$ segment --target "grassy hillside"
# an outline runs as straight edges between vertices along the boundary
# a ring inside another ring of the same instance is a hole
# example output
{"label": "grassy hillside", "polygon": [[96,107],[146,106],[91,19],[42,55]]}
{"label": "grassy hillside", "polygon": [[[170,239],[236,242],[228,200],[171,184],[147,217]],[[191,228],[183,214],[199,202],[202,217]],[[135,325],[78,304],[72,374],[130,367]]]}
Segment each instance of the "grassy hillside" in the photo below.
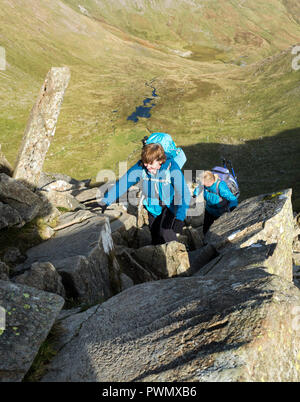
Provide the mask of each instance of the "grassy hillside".
{"label": "grassy hillside", "polygon": [[[164,131],[170,133],[179,145],[183,146],[188,156],[187,169],[206,169],[218,163],[222,155],[232,159],[239,175],[243,198],[260,192],[277,190],[283,187],[294,187],[294,204],[300,211],[300,119],[299,115],[300,97],[299,85],[300,71],[292,70],[291,46],[300,41],[299,6],[297,1],[287,0],[254,1],[172,0],[135,1],[81,0],[80,5],[74,0],[44,2],[17,0],[13,2],[1,0],[0,17],[0,46],[5,46],[8,64],[6,71],[0,71],[0,144],[10,163],[14,163],[29,114],[48,70],[53,66],[69,65],[72,76],[64,101],[54,139],[47,155],[45,170],[65,173],[77,178],[95,177],[99,170],[105,168],[118,170],[118,160],[136,161],[139,156],[142,137],[152,131]],[[150,96],[156,87],[157,97],[149,119],[141,118],[135,123],[126,119]]]}
{"label": "grassy hillside", "polygon": [[258,57],[263,58],[272,52],[285,49],[287,45],[295,42],[299,37],[300,4],[295,0],[194,0],[82,0],[79,7],[77,0],[64,0],[72,7],[93,18],[106,22],[136,37],[150,41],[164,51],[169,53],[186,54],[191,51],[190,59],[200,61],[210,61],[217,60],[236,63],[256,61]]}

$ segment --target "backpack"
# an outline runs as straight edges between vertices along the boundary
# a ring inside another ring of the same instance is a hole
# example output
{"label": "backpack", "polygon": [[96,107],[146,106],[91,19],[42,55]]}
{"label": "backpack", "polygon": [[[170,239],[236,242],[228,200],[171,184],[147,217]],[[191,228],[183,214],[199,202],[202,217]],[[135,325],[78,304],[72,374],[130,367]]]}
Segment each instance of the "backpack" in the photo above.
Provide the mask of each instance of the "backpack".
{"label": "backpack", "polygon": [[178,165],[181,170],[182,168],[185,163],[187,159],[184,152],[181,147],[176,147],[175,143],[170,135],[166,133],[162,133],[158,132],[159,133],[152,133],[148,138],[146,135],[142,141],[144,146],[153,143],[157,143],[161,144],[165,152],[168,159],[173,159]]}
{"label": "backpack", "polygon": [[239,186],[238,185],[237,178],[235,175],[232,165],[230,161],[227,161],[227,163],[231,168],[231,173],[229,170],[226,165],[226,161],[227,160],[223,159],[223,167],[217,166],[210,170],[215,174],[217,174],[222,181],[225,181],[229,189],[232,193],[234,195],[238,198],[240,194]]}

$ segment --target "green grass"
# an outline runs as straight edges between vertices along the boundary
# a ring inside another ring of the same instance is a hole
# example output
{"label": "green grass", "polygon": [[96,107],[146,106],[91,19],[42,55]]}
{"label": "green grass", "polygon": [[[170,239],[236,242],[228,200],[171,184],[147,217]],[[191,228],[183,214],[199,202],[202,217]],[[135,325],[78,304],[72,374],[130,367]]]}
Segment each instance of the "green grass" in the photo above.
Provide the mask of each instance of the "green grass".
{"label": "green grass", "polygon": [[[0,32],[2,36],[1,43],[6,49],[9,67],[0,77],[1,92],[0,97],[0,143],[9,163],[14,164],[29,114],[48,70],[53,66],[68,65],[71,70],[71,79],[61,110],[55,135],[45,161],[44,170],[50,172],[62,172],[78,179],[90,178],[94,180],[100,169],[112,169],[118,175],[118,161],[134,162],[139,158],[142,137],[152,131],[163,131],[171,134],[178,145],[183,146],[188,156],[187,169],[206,169],[218,164],[222,155],[232,158],[240,180],[243,198],[268,190],[274,191],[293,186],[293,200],[298,206],[300,197],[299,178],[299,109],[300,103],[299,72],[291,71],[291,51],[280,53],[280,49],[286,49],[300,38],[300,28],[295,18],[288,15],[281,1],[261,2],[249,0],[243,8],[233,1],[210,1],[192,13],[188,7],[174,7],[166,12],[146,6],[142,13],[134,8],[111,12],[107,1],[103,0],[100,9],[95,1],[86,0],[79,3],[88,10],[90,17],[81,14],[76,0],[64,0],[64,10],[56,1],[36,5],[35,20],[30,7],[31,1],[26,9],[16,5],[15,9],[6,8],[2,11]],[[151,110],[151,118],[134,123],[126,119],[145,98],[151,96],[150,81],[157,90],[156,106]],[[176,55],[173,50],[192,51],[192,55],[186,58]],[[297,10],[297,4],[290,1],[284,1],[289,10]],[[242,61],[248,64],[241,68]]]}
{"label": "green grass", "polygon": [[24,378],[22,382],[38,382],[46,373],[47,369],[47,365],[53,358],[57,353],[57,347],[56,345],[57,339],[64,331],[62,327],[59,323],[55,323],[52,327],[47,337],[40,347],[38,352],[30,368]]}

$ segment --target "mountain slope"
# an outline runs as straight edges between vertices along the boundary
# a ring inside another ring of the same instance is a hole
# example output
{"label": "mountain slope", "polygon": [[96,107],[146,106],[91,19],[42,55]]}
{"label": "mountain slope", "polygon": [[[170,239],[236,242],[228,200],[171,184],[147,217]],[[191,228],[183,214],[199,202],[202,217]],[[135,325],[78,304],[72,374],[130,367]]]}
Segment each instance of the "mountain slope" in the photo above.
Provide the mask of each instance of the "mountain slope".
{"label": "mountain slope", "polygon": [[113,0],[82,0],[79,5],[78,0],[63,0],[68,4],[93,18],[99,18],[137,37],[148,40],[156,44],[164,51],[187,55],[194,60],[202,61],[209,60],[221,60],[225,62],[250,62],[266,56],[275,51],[282,50],[296,42],[299,36],[300,5],[294,0],[273,0],[269,1],[261,0],[167,0]]}
{"label": "mountain slope", "polygon": [[[71,79],[63,104],[54,139],[45,162],[45,170],[65,173],[77,178],[95,177],[100,169],[113,169],[118,175],[118,161],[127,160],[130,164],[139,157],[142,137],[152,131],[168,131],[179,145],[184,146],[188,157],[187,168],[206,169],[218,163],[223,155],[231,158],[236,166],[242,187],[242,199],[266,190],[272,191],[282,187],[294,187],[294,201],[300,198],[300,179],[295,172],[299,170],[299,137],[300,119],[299,72],[292,69],[291,46],[300,41],[299,4],[291,0],[249,1],[177,0],[118,0],[111,2],[104,0],[71,0],[44,2],[33,0],[1,0],[0,17],[0,45],[6,48],[7,69],[0,72],[0,144],[10,163],[14,162],[31,109],[48,70],[53,66],[69,65],[71,72]],[[147,98],[151,98],[151,118],[139,118],[136,123],[127,119]],[[154,88],[157,97],[152,97]]]}

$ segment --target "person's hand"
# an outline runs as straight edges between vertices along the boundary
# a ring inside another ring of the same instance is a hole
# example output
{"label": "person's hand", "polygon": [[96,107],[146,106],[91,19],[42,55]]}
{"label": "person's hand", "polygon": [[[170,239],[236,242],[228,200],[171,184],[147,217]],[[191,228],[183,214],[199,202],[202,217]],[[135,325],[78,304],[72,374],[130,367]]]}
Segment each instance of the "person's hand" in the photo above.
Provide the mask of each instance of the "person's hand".
{"label": "person's hand", "polygon": [[173,226],[173,230],[175,233],[182,234],[184,225],[184,221],[183,221],[176,219],[175,218]]}

